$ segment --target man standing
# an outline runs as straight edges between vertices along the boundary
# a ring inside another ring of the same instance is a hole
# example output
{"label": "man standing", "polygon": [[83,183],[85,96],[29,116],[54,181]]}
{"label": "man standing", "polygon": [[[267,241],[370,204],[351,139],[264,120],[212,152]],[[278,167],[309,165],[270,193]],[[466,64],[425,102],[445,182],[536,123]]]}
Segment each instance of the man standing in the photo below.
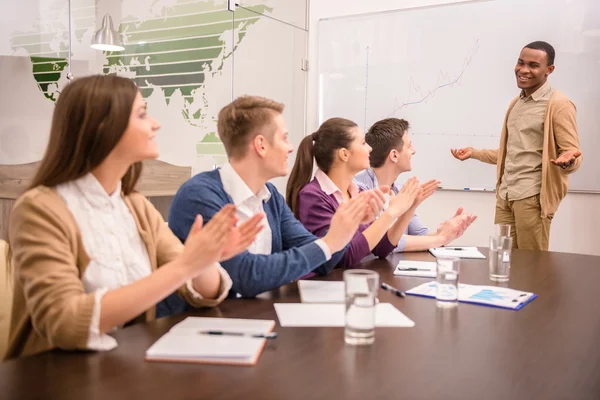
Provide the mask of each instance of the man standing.
{"label": "man standing", "polygon": [[547,80],[554,69],[555,49],[544,41],[535,41],[525,46],[521,51],[515,69],[517,85],[521,90],[520,95],[511,102],[504,121],[499,148],[494,150],[477,150],[470,147],[461,149],[451,149],[453,156],[462,161],[471,158],[484,162],[497,165],[497,196],[495,224],[510,224],[514,248],[534,250],[548,250],[551,221],[568,188],[568,175],[578,169],[582,161],[577,130],[575,106],[566,95],[553,88]]}

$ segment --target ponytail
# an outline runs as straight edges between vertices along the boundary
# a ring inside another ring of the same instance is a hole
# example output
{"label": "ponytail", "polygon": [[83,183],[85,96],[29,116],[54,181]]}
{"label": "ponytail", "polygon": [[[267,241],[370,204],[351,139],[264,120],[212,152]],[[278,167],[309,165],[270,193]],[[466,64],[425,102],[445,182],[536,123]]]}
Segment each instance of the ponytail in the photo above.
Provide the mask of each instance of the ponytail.
{"label": "ponytail", "polygon": [[350,148],[353,138],[350,130],[357,126],[355,122],[342,118],[331,118],[324,122],[315,133],[304,138],[300,144],[296,158],[295,163],[289,178],[286,193],[286,200],[297,219],[298,217],[298,200],[299,194],[303,187],[311,181],[313,170],[313,156],[318,166],[324,172],[328,174],[334,163],[336,150],[343,148]]}
{"label": "ponytail", "polygon": [[298,202],[299,194],[303,187],[311,181],[313,170],[313,162],[314,152],[313,135],[309,135],[302,140],[299,146],[294,165],[289,178],[286,190],[286,201],[289,206],[297,219],[298,217]]}

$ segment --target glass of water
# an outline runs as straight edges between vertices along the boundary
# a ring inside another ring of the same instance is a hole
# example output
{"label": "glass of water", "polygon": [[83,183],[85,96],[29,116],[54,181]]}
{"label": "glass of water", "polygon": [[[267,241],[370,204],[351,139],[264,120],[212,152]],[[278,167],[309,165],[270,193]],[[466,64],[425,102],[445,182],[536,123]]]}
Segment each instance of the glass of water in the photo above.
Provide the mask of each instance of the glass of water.
{"label": "glass of water", "polygon": [[356,269],[352,269],[344,271],[345,293],[345,342],[352,345],[368,345],[373,343],[375,339],[375,307],[377,300],[377,294],[379,286],[379,276],[377,272],[368,270]]}
{"label": "glass of water", "polygon": [[510,236],[490,236],[489,257],[489,274],[490,280],[497,282],[505,282],[509,280],[510,274],[511,259],[512,239]]}
{"label": "glass of water", "polygon": [[458,303],[458,282],[460,259],[451,257],[441,257],[436,260],[437,267],[436,282],[437,280],[436,299],[436,306],[443,308],[455,307]]}
{"label": "glass of water", "polygon": [[495,236],[511,236],[511,225],[509,224],[496,224],[495,227]]}

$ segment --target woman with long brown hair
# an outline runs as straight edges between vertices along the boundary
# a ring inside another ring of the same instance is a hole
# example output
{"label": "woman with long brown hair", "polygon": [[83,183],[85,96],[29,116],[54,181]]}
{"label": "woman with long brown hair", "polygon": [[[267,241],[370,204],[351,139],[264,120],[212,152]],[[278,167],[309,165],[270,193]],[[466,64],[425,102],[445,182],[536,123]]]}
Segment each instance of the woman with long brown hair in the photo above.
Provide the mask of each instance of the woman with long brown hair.
{"label": "woman with long brown hair", "polygon": [[171,232],[158,212],[146,198],[134,189],[141,172],[141,161],[159,156],[154,138],[160,125],[147,114],[145,101],[132,80],[113,76],[99,76],[80,78],[64,88],[55,106],[48,147],[30,189],[17,200],[10,217],[9,238],[13,255],[13,266],[16,276],[9,344],[7,358],[30,354],[54,348],[71,349],[110,350],[118,344],[107,332],[131,322],[155,319],[155,305],[175,291],[194,306],[214,306],[225,298],[232,281],[218,263],[244,250],[255,238],[262,215],[258,215],[236,228],[235,206],[226,207],[203,227],[201,217],[197,217],[184,246]]}
{"label": "woman with long brown hair", "polygon": [[[287,202],[296,216],[308,230],[317,236],[322,236],[329,228],[331,217],[340,204],[357,195],[360,190],[353,181],[354,176],[359,172],[369,167],[370,146],[365,142],[365,136],[355,122],[342,118],[331,118],[323,123],[315,133],[304,138],[300,145],[294,166],[287,187]],[[369,221],[361,225],[351,241],[341,262],[344,267],[351,267],[357,264],[370,253],[382,258],[388,256],[394,249],[400,240],[412,216],[411,209],[425,198],[432,194],[435,189],[433,185],[427,184],[420,187],[417,178],[410,178],[396,196],[389,190],[389,186],[385,188],[390,196],[389,205],[375,220]],[[313,157],[317,164],[318,168],[312,180]]]}

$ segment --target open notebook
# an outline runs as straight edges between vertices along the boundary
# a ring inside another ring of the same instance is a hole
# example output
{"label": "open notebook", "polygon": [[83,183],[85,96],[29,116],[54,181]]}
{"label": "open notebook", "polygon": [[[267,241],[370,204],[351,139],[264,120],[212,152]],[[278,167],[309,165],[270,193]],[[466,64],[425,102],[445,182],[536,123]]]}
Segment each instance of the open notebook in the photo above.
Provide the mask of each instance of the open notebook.
{"label": "open notebook", "polygon": [[434,248],[429,249],[430,253],[437,258],[440,257],[453,257],[469,259],[485,259],[486,257],[475,247],[453,247],[446,247]]}
{"label": "open notebook", "polygon": [[404,260],[400,260],[394,272],[395,277],[396,276],[425,277],[430,278],[435,278],[436,276],[437,266],[436,262]]}
{"label": "open notebook", "polygon": [[189,317],[173,327],[147,350],[145,360],[150,361],[183,362],[196,363],[224,364],[241,365],[255,365],[266,343],[266,339],[262,338],[208,335],[199,332],[208,331],[240,332],[253,334],[268,333],[272,331],[275,326],[275,320],[263,320],[224,318]]}

